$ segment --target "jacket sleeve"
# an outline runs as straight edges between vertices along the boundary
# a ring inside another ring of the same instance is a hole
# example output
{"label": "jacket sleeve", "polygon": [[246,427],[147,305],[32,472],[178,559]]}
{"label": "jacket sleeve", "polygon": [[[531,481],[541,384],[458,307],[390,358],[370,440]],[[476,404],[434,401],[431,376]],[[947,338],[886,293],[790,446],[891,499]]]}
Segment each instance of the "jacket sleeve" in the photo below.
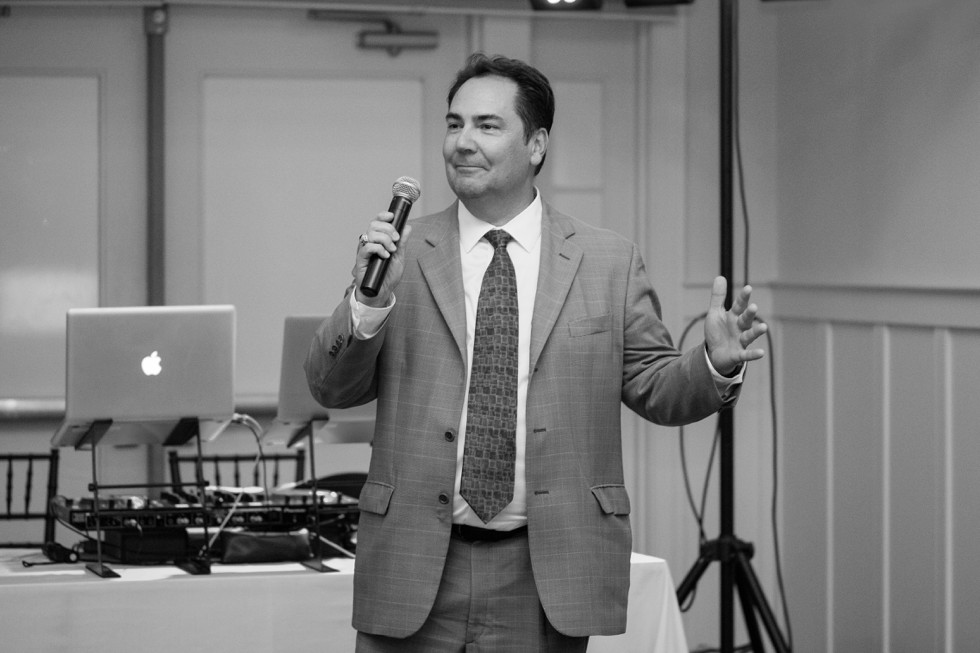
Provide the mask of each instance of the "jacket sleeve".
{"label": "jacket sleeve", "polygon": [[349,298],[345,295],[344,299],[317,329],[311,342],[304,366],[310,391],[315,399],[326,408],[348,408],[368,403],[377,397],[376,373],[378,356],[385,338],[385,326],[374,337],[364,340],[358,339],[352,334]]}
{"label": "jacket sleeve", "polygon": [[624,331],[624,355],[623,402],[635,412],[658,424],[669,426],[688,424],[705,418],[737,400],[740,389],[736,386],[723,395],[715,381],[705,358],[703,342],[683,353],[677,351],[669,333],[662,321],[659,300],[647,276],[643,261],[634,244],[625,308]]}

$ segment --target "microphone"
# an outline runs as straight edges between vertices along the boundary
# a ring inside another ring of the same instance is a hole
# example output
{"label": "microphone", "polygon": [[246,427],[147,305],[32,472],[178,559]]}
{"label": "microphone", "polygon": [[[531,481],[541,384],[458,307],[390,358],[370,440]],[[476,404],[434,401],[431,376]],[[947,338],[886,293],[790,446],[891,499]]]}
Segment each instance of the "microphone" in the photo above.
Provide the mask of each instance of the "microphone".
{"label": "microphone", "polygon": [[62,545],[56,542],[48,542],[43,544],[42,549],[42,553],[50,560],[43,562],[38,562],[26,560],[22,561],[23,566],[29,568],[35,566],[50,565],[62,563],[74,563],[79,560],[79,556],[77,552]]}
{"label": "microphone", "polygon": [[[392,224],[400,235],[413,203],[418,199],[421,193],[419,182],[409,176],[398,177],[392,188],[393,197],[388,209],[394,215]],[[388,267],[390,258],[382,258],[377,255],[372,255],[366,272],[361,284],[361,290],[367,297],[374,297],[378,294]]]}

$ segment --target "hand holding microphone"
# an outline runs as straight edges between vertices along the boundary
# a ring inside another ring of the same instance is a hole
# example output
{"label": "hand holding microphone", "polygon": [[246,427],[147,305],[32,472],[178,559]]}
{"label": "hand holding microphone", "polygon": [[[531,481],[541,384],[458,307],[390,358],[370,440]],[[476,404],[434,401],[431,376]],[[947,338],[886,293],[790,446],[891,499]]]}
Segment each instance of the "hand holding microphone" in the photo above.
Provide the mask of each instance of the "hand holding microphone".
{"label": "hand holding microphone", "polygon": [[359,286],[364,295],[372,298],[377,296],[381,288],[396,248],[395,241],[391,230],[401,235],[413,203],[421,194],[419,182],[409,177],[399,177],[393,185],[392,190],[393,196],[388,211],[392,216],[389,229],[386,225],[380,225],[366,234],[361,234],[359,247],[370,254],[365,272]]}

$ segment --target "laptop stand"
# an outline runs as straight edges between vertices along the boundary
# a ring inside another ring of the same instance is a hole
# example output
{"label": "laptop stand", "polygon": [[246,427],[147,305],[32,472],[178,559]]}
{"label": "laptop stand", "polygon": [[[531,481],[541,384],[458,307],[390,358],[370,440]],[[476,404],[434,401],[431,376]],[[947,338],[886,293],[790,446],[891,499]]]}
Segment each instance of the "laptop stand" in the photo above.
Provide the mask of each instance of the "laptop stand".
{"label": "laptop stand", "polygon": [[[100,489],[169,488],[173,484],[159,483],[117,484],[99,484],[98,479],[98,469],[96,452],[97,446],[113,424],[113,419],[95,420],[74,447],[78,450],[89,444],[91,448],[92,481],[88,486],[89,491],[93,493],[93,513],[96,529],[96,561],[87,563],[85,568],[102,578],[118,578],[119,574],[105,564],[103,549],[103,522],[101,512]],[[197,446],[197,458],[195,485],[199,488],[201,502],[200,502],[205,545],[200,555],[175,561],[175,565],[192,575],[202,575],[210,573],[208,521],[207,509],[205,502],[201,460],[202,452],[198,418],[183,418],[177,423],[164,444],[172,444],[186,441],[191,437],[195,437]]]}
{"label": "laptop stand", "polygon": [[311,421],[304,426],[291,443],[296,442],[304,436],[308,437],[311,480],[311,497],[313,513],[313,523],[312,548],[313,558],[302,562],[305,567],[321,573],[339,571],[323,563],[321,548],[321,540],[320,501],[318,479],[315,469],[315,439],[314,435],[317,430],[326,421]]}

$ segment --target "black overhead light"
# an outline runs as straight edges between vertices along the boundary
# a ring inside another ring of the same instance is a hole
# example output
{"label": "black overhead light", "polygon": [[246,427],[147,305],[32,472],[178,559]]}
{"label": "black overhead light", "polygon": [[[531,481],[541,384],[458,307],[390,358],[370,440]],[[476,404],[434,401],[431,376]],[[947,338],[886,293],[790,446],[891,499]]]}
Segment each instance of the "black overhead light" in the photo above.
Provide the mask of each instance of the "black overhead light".
{"label": "black overhead light", "polygon": [[624,0],[626,7],[643,7],[666,6],[685,4],[691,4],[694,0]]}
{"label": "black overhead light", "polygon": [[530,0],[533,9],[543,11],[563,11],[586,10],[598,10],[602,8],[603,0]]}

